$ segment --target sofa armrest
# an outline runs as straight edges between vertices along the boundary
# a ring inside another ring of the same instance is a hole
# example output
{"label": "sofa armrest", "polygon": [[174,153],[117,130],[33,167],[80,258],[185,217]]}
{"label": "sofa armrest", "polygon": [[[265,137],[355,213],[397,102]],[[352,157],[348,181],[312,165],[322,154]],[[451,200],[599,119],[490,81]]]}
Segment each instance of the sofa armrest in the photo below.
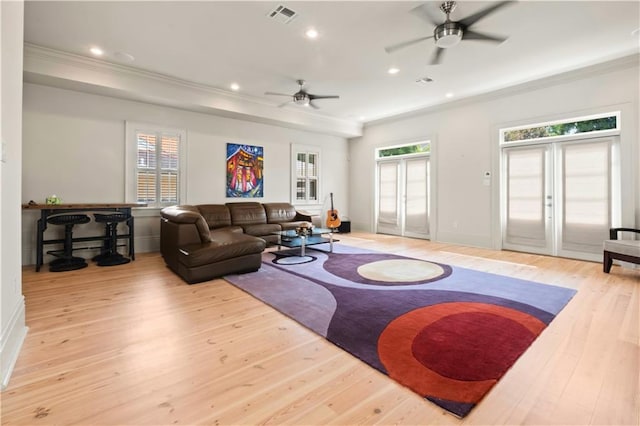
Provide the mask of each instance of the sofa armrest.
{"label": "sofa armrest", "polygon": [[170,206],[162,209],[160,213],[162,218],[172,223],[179,225],[194,225],[202,243],[211,241],[210,231],[207,222],[194,206]]}

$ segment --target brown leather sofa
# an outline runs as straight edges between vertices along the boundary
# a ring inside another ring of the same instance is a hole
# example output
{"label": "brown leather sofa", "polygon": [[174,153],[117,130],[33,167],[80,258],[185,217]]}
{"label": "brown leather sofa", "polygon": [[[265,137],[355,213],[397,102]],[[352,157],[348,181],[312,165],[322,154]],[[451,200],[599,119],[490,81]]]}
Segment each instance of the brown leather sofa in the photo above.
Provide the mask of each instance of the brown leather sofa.
{"label": "brown leather sofa", "polygon": [[272,233],[282,230],[294,229],[304,222],[312,223],[312,216],[297,212],[290,203],[274,203],[239,202],[235,203],[171,206],[161,210],[161,253],[167,265],[189,284],[205,281],[228,274],[258,271],[261,264],[261,254],[267,244],[277,242],[278,236]]}

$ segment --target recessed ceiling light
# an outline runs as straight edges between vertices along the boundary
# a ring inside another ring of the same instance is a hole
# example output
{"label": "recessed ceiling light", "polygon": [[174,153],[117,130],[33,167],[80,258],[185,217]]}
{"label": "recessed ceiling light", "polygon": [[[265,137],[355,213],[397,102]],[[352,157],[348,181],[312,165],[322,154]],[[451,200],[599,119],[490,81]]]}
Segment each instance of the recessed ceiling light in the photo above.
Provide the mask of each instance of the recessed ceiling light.
{"label": "recessed ceiling light", "polygon": [[451,98],[455,95],[453,93],[449,92],[450,93],[446,93],[445,95],[447,98]]}
{"label": "recessed ceiling light", "polygon": [[400,70],[399,69],[395,67],[390,67],[392,68],[389,68],[387,72],[392,75],[395,74],[399,73]]}
{"label": "recessed ceiling light", "polygon": [[90,50],[91,53],[96,56],[102,56],[104,53],[104,51],[98,47],[91,47]]}
{"label": "recessed ceiling light", "polygon": [[310,39],[315,39],[317,38],[319,34],[317,30],[313,28],[309,28],[305,33],[306,37]]}
{"label": "recessed ceiling light", "polygon": [[236,83],[235,82],[230,85],[231,90],[236,91],[238,91],[240,88],[240,86]]}

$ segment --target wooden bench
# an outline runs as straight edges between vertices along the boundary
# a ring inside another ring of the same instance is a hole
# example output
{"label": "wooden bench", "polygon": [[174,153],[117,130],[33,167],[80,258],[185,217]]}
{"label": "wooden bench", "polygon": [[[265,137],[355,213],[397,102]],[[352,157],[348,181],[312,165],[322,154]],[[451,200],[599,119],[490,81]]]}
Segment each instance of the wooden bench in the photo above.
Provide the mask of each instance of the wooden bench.
{"label": "wooden bench", "polygon": [[610,228],[610,239],[605,241],[603,246],[604,250],[603,263],[603,270],[605,273],[609,273],[611,269],[613,260],[618,260],[636,264],[640,264],[640,240],[618,240],[618,232],[632,232],[640,234],[640,230],[631,228]]}

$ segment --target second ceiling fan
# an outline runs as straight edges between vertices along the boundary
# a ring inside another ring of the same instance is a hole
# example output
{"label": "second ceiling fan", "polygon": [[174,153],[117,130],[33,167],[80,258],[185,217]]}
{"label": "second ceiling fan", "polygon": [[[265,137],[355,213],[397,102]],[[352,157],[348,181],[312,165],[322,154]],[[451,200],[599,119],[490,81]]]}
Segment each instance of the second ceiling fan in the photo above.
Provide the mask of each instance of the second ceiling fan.
{"label": "second ceiling fan", "polygon": [[278,106],[280,107],[284,106],[290,103],[292,103],[303,106],[310,106],[313,108],[318,109],[319,108],[313,101],[317,99],[337,99],[340,97],[336,95],[317,95],[308,93],[303,87],[305,84],[305,80],[297,80],[297,84],[299,85],[299,91],[293,94],[278,93],[276,92],[265,92],[266,95],[271,95],[284,96],[291,97],[291,100]]}
{"label": "second ceiling fan", "polygon": [[444,50],[457,45],[460,41],[469,40],[474,40],[501,43],[508,38],[478,32],[470,30],[470,27],[488,15],[509,4],[515,1],[504,1],[498,2],[469,16],[458,21],[452,21],[449,14],[456,8],[456,1],[445,1],[440,6],[440,10],[446,15],[446,19],[444,23],[439,23],[430,15],[426,4],[416,7],[409,12],[436,26],[433,31],[433,35],[426,36],[385,47],[386,53],[392,53],[396,51],[428,39],[435,39],[436,49],[430,61],[432,65],[440,63]]}

